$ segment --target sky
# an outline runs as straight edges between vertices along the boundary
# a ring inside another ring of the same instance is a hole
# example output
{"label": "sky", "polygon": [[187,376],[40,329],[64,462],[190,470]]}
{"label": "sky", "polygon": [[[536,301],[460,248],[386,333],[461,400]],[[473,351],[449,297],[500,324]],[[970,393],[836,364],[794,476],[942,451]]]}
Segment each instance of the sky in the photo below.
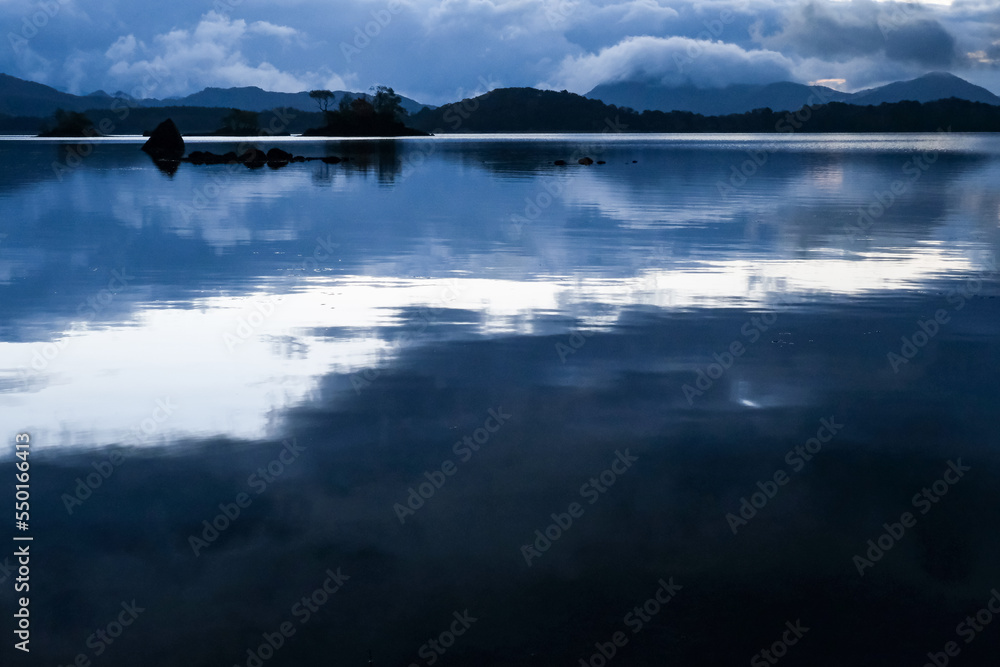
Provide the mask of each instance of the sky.
{"label": "sky", "polygon": [[533,86],[584,94],[598,84],[629,80],[708,86],[786,80],[827,85],[849,92],[934,71],[948,71],[1000,94],[1000,4],[995,0],[938,0],[909,3],[868,0],[348,0],[179,0],[167,4],[125,0],[0,0],[6,43],[0,49],[0,71],[78,94],[123,91],[137,97],[185,96],[206,87],[255,86],[288,93],[317,88],[363,90],[381,83],[423,103],[440,104],[505,86]]}

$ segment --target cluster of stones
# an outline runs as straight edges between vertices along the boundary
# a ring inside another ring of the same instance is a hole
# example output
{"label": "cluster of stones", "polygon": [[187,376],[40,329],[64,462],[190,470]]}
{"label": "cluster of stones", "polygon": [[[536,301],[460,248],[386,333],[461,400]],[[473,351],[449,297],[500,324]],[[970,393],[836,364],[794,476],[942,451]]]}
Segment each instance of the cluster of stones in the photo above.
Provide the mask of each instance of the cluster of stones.
{"label": "cluster of stones", "polygon": [[[594,160],[589,157],[583,157],[579,159],[578,158],[577,163],[581,165],[587,166],[595,164]],[[567,165],[567,161],[559,159],[554,161],[554,165],[559,166],[563,166]],[[596,164],[601,165],[606,164],[606,162],[602,160],[597,160]]]}
{"label": "cluster of stones", "polygon": [[266,165],[274,168],[284,166],[293,162],[301,162],[317,160],[330,164],[336,164],[346,159],[334,156],[320,158],[312,157],[297,156],[276,147],[265,152],[261,149],[255,148],[249,149],[238,155],[231,151],[221,155],[206,151],[194,151],[178,160],[195,164],[243,164],[250,168],[259,168]]}
{"label": "cluster of stones", "polygon": [[143,145],[142,150],[146,152],[158,163],[167,163],[188,162],[192,164],[243,164],[250,168],[259,168],[266,165],[273,168],[281,167],[293,162],[302,162],[316,160],[329,164],[336,164],[348,158],[329,156],[320,158],[296,156],[275,146],[266,152],[257,148],[251,148],[239,154],[231,151],[220,155],[206,151],[193,151],[185,157],[185,145],[182,137],[172,120],[167,119],[152,132],[148,141]]}

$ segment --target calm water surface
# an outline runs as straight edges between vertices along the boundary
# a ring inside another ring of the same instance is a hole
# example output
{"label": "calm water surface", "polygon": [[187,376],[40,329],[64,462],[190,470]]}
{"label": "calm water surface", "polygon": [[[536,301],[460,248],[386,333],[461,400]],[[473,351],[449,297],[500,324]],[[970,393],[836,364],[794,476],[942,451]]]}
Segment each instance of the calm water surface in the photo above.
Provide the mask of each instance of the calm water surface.
{"label": "calm water surface", "polygon": [[[103,665],[247,665],[284,621],[294,630],[264,665],[366,665],[369,647],[379,665],[600,665],[616,632],[625,638],[609,665],[760,663],[791,624],[810,628],[795,644],[773,649],[789,665],[921,665],[956,640],[963,665],[990,664],[1000,644],[1000,628],[987,626],[967,643],[960,623],[984,607],[1000,585],[997,408],[1000,139],[986,135],[622,136],[566,135],[323,142],[294,138],[269,141],[299,155],[348,157],[341,164],[294,163],[280,169],[181,164],[174,174],[158,169],[130,139],[102,140],[89,147],[29,139],[0,140],[0,424],[32,435],[33,664],[69,664],[80,654]],[[146,610],[112,644],[90,637],[133,599]],[[339,567],[343,587],[305,615],[300,604]],[[231,151],[237,144],[192,140],[188,150]],[[662,606],[654,596],[670,580],[681,588]],[[0,598],[13,610],[15,593],[4,584]],[[573,165],[584,154],[607,164]]]}

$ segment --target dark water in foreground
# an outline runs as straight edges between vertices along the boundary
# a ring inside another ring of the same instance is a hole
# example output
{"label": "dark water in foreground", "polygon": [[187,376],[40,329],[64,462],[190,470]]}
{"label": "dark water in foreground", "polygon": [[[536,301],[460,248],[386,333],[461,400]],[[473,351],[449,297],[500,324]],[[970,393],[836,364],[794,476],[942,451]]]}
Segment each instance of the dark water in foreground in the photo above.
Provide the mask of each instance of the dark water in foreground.
{"label": "dark water in foreground", "polygon": [[[996,664],[1000,577],[1000,453],[995,425],[1000,357],[997,254],[1000,231],[1000,139],[971,136],[828,136],[818,137],[619,137],[601,146],[595,136],[281,144],[297,154],[351,156],[339,166],[305,162],[276,170],[183,165],[173,176],[159,172],[131,142],[106,142],[65,170],[66,146],[50,141],[0,141],[0,411],[4,505],[13,501],[15,433],[31,433],[31,654],[13,651],[13,546],[0,555],[3,664],[69,665],[81,654],[95,666],[364,665],[429,665],[785,665],[923,665],[954,641],[952,665]],[[553,167],[579,150],[608,164]],[[0,536],[20,534],[9,521]]]}

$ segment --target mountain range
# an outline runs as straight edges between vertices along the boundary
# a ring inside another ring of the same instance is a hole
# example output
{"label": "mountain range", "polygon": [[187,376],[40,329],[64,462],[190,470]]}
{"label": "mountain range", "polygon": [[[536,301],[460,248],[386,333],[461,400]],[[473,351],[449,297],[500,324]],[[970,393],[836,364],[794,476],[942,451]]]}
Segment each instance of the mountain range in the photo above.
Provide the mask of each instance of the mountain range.
{"label": "mountain range", "polygon": [[738,114],[704,115],[686,111],[636,111],[630,108],[608,105],[601,101],[565,91],[560,92],[530,88],[500,88],[473,98],[431,109],[424,109],[408,119],[407,124],[414,128],[433,133],[559,133],[570,132],[593,133],[621,132],[656,133],[719,132],[765,133],[800,132],[934,132],[944,128],[957,132],[1000,132],[1000,106],[954,98],[923,102],[910,101],[888,102],[865,106],[834,101],[803,110],[777,111],[765,107]]}
{"label": "mountain range", "polygon": [[[307,91],[292,93],[270,92],[254,86],[248,87],[222,88],[210,87],[182,98],[152,99],[137,100],[142,106],[149,107],[183,106],[236,108],[248,111],[265,111],[277,108],[291,108],[303,111],[314,111],[318,109],[316,101],[310,98]],[[410,98],[401,95],[401,106],[409,113],[414,113],[426,106]],[[329,107],[334,108],[346,94],[356,98],[364,95],[370,98],[366,93],[346,91],[332,91],[335,95]]]}
{"label": "mountain range", "polygon": [[948,73],[933,72],[909,81],[897,82],[852,93],[846,93],[824,86],[811,86],[790,82],[779,82],[767,84],[737,84],[716,88],[698,88],[689,85],[675,86],[631,81],[598,85],[584,96],[610,104],[639,110],[686,111],[709,116],[743,113],[762,108],[769,108],[775,111],[797,110],[808,104],[839,102],[863,106],[906,101],[929,102],[944,99],[954,98],[1000,106],[1000,98],[988,90]]}
{"label": "mountain range", "polygon": [[[632,82],[598,86],[586,96],[531,88],[504,88],[473,98],[437,107],[426,106],[406,97],[401,102],[410,114],[407,126],[429,132],[600,132],[606,129],[606,120],[621,117],[630,132],[680,132],[703,131],[739,132],[780,131],[775,125],[786,111],[795,111],[808,104],[827,104],[810,124],[810,131],[921,131],[954,124],[956,131],[1000,131],[1000,97],[951,74],[933,73],[918,78],[847,94],[830,88],[783,82],[761,85],[738,84],[720,88],[669,87]],[[211,88],[180,98],[130,101],[131,113],[120,116],[121,98],[99,91],[79,97],[44,85],[0,74],[0,134],[36,134],[58,108],[85,113],[97,128],[112,120],[108,134],[144,134],[170,116],[186,134],[217,134],[232,108],[258,112],[281,108],[283,132],[298,134],[323,125],[324,118],[307,92],[291,93],[268,92],[256,87]],[[332,106],[349,93],[337,90]]]}
{"label": "mountain range", "polygon": [[[69,94],[39,83],[24,80],[0,73],[0,114],[16,116],[46,117],[52,115],[58,107],[72,112],[111,108],[114,102],[118,108],[122,106],[121,98],[130,99],[136,106],[148,108],[171,107],[203,107],[234,108],[250,111],[265,111],[276,108],[291,108],[309,112],[318,111],[316,103],[305,91],[297,93],[286,93],[266,91],[258,87],[208,88],[184,97],[161,99],[149,98],[133,100],[122,93],[111,95],[101,90],[85,95]],[[401,104],[409,113],[414,113],[426,106],[406,97],[402,97]],[[357,98],[365,93],[345,91],[333,91],[335,96],[330,107],[334,107],[347,93]]]}

